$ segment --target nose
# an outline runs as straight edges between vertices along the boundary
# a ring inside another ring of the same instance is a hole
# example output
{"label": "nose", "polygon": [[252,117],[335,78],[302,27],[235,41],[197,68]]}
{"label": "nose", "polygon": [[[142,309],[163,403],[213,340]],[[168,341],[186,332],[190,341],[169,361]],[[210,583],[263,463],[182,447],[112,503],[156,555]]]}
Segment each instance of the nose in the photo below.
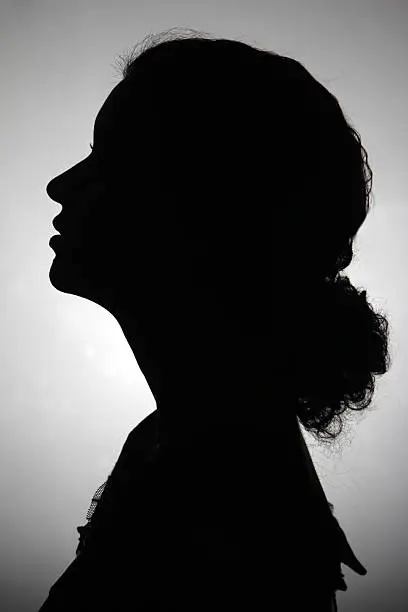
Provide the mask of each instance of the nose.
{"label": "nose", "polygon": [[86,177],[82,176],[74,183],[71,181],[62,179],[63,175],[59,175],[51,180],[46,187],[46,193],[52,200],[58,203],[61,203],[65,200],[69,200],[81,196],[87,200],[91,201],[99,198],[105,193],[106,187],[104,181],[93,175]]}
{"label": "nose", "polygon": [[46,192],[49,197],[56,202],[59,203],[64,199],[64,194],[69,184],[68,177],[65,181],[65,176],[69,170],[55,177],[47,184],[46,188]]}
{"label": "nose", "polygon": [[46,185],[46,193],[51,199],[59,203],[64,197],[64,193],[68,186],[78,188],[77,184],[83,181],[87,174],[86,164],[84,159],[54,178]]}

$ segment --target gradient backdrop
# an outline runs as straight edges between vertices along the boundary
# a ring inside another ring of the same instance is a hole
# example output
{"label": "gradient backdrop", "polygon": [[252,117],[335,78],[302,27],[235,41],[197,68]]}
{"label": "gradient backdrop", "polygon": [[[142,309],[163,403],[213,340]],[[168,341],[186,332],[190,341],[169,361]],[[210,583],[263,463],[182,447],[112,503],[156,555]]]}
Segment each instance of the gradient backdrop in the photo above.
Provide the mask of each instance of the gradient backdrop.
{"label": "gradient backdrop", "polygon": [[405,177],[408,158],[407,107],[408,2],[401,0],[365,1],[221,0],[191,1],[69,0],[2,0],[0,12],[1,115],[0,178],[1,214],[0,255],[1,292],[0,343],[0,439],[1,510],[0,515],[0,609],[5,612],[35,612],[46,597],[51,586],[74,558],[78,539],[76,527],[83,524],[93,491],[107,478],[130,430],[156,407],[154,399],[115,318],[104,309],[88,300],[58,292],[49,282],[48,274],[54,253],[47,243],[55,231],[50,223],[62,208],[47,197],[45,186],[53,178],[88,155],[96,113],[120,77],[114,65],[119,55],[148,35],[175,27],[188,27],[262,46],[299,59],[336,97],[360,133],[374,174],[372,211],[357,238],[355,259],[347,272],[354,283],[368,289],[368,298],[390,315],[393,364],[389,373],[379,380],[371,411],[356,425],[351,425],[344,443],[328,453],[306,435],[317,470],[329,500],[358,557],[369,571],[364,578],[343,567],[349,591],[338,593],[339,611],[397,612],[407,609],[408,559],[408,466],[406,402],[408,353],[405,298],[408,294]]}

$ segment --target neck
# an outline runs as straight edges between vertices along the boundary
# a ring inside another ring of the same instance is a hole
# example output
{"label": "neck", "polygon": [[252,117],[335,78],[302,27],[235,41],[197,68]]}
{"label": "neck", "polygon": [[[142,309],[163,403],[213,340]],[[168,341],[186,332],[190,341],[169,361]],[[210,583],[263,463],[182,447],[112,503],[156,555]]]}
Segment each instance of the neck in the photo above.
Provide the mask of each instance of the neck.
{"label": "neck", "polygon": [[259,431],[278,436],[295,415],[295,400],[292,381],[288,374],[291,370],[288,356],[273,335],[245,336],[238,333],[234,326],[221,323],[216,324],[213,319],[201,319],[195,326],[184,324],[187,333],[180,334],[179,330],[182,326],[177,319],[160,324],[160,318],[151,317],[151,326],[144,324],[143,330],[139,330],[131,314],[122,309],[116,316],[151,389],[156,402],[160,425],[160,435],[175,444],[183,444],[201,432],[214,431],[218,428],[239,427],[255,432]]}
{"label": "neck", "polygon": [[296,423],[295,400],[290,391],[290,387],[283,379],[270,384],[268,394],[255,387],[248,391],[238,387],[234,393],[225,393],[214,385],[205,391],[199,388],[201,393],[186,394],[188,401],[183,401],[175,394],[170,394],[157,403],[159,418],[159,442],[170,446],[190,446],[193,442],[203,438],[208,440],[208,436],[215,438],[219,432],[224,437],[230,433],[234,436],[244,435],[247,441],[258,440],[263,436],[278,436]]}

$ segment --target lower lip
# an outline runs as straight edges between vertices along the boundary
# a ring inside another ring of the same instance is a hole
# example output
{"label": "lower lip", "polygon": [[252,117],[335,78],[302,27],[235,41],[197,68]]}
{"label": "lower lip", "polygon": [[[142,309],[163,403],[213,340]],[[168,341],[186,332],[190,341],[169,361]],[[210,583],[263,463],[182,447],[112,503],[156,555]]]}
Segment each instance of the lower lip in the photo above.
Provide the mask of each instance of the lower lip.
{"label": "lower lip", "polygon": [[60,248],[64,245],[65,241],[65,239],[60,234],[52,236],[49,242],[49,246],[55,250]]}

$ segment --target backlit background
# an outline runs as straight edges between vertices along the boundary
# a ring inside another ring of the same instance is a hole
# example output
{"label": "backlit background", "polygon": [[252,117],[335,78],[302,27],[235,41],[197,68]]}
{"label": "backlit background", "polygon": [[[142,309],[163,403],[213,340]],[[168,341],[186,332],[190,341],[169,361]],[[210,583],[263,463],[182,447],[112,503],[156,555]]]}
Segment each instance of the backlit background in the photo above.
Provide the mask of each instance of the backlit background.
{"label": "backlit background", "polygon": [[0,535],[0,609],[6,612],[35,612],[46,598],[49,589],[73,559],[78,541],[77,526],[85,523],[85,515],[95,489],[106,480],[131,429],[155,408],[155,401],[115,318],[103,308],[82,298],[57,292],[49,282],[48,274],[54,253],[47,243],[55,231],[50,223],[62,208],[46,196],[45,187],[50,180],[88,155],[96,113],[120,77],[114,65],[120,54],[130,49],[147,35],[176,27],[187,27],[260,46],[296,58],[333,93],[361,135],[373,173],[373,207],[357,238],[354,261],[346,271],[354,284],[367,288],[369,298],[390,317],[393,365],[389,373],[379,380],[371,411],[358,425],[351,427],[341,447],[328,453],[305,434],[323,486],[356,554],[369,571],[364,578],[343,567],[349,591],[337,593],[340,612],[363,610],[398,612],[406,609],[408,574],[408,508],[406,491],[408,472],[408,421],[406,414],[408,346],[405,298],[408,294],[406,230],[408,221],[405,180],[408,157],[407,109],[408,5],[405,1],[235,0],[181,1],[79,0],[3,0],[0,11],[1,127],[0,166],[1,229],[0,234],[1,315],[0,320],[0,468],[1,490]]}

